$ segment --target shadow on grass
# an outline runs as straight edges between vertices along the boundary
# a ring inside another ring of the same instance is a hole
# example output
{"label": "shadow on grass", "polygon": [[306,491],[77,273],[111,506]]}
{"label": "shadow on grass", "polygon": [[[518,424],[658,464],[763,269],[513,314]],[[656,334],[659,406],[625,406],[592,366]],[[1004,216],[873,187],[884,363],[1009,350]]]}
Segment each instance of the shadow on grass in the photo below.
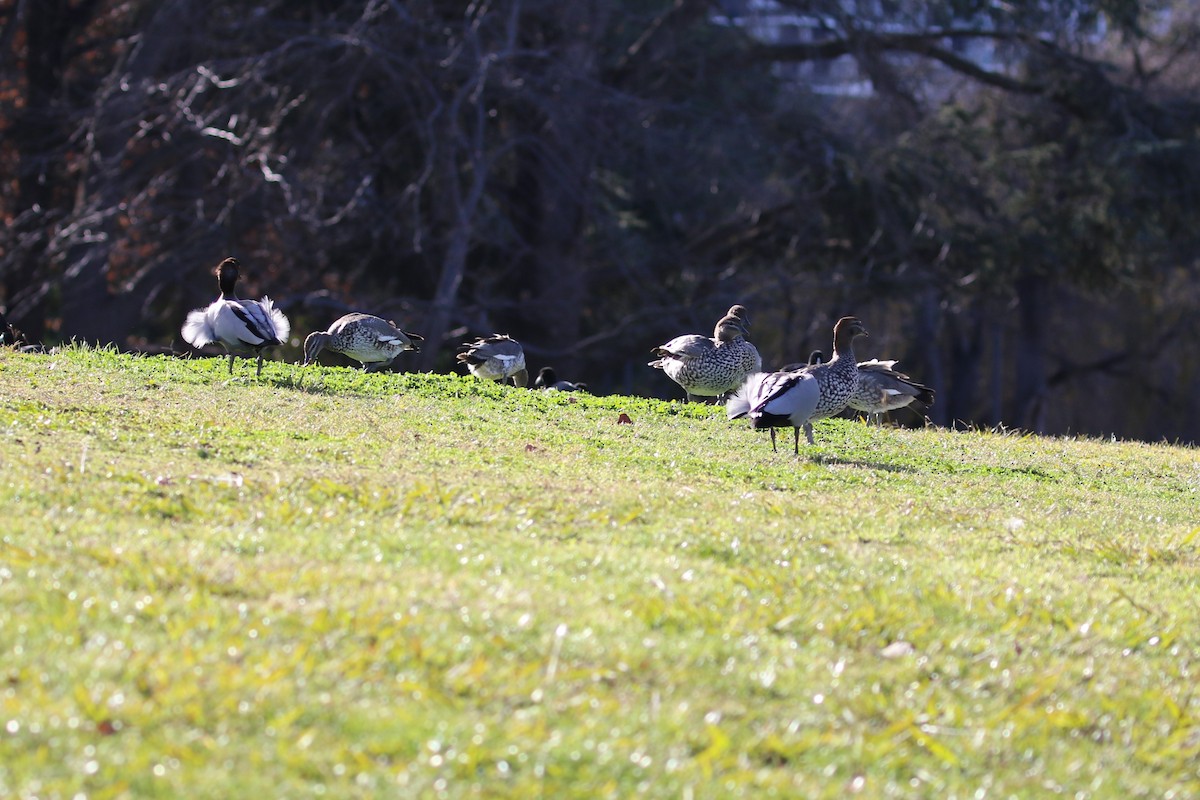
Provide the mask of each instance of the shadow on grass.
{"label": "shadow on grass", "polygon": [[826,465],[837,465],[897,473],[919,473],[924,471],[907,465],[888,463],[820,454],[815,454],[811,460],[815,463]]}
{"label": "shadow on grass", "polygon": [[898,473],[924,474],[941,473],[956,475],[970,475],[991,476],[1005,478],[1021,478],[1052,482],[1058,482],[1060,477],[1040,467],[1034,466],[1011,467],[983,464],[979,465],[963,464],[938,460],[932,460],[915,466],[895,463],[887,463],[822,454],[814,454],[812,461],[824,465],[839,465]]}

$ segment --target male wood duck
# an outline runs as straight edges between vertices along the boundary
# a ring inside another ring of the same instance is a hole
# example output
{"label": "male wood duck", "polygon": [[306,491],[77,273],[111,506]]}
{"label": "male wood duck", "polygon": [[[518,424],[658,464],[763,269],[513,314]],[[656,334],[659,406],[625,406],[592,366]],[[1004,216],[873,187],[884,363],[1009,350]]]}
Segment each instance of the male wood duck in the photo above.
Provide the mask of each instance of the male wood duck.
{"label": "male wood duck", "polygon": [[241,300],[234,294],[239,275],[240,262],[235,258],[226,258],[215,269],[221,295],[207,307],[191,311],[187,316],[181,332],[184,340],[198,348],[212,342],[220,343],[229,355],[229,370],[232,375],[235,355],[257,354],[257,375],[261,376],[264,349],[284,344],[290,332],[290,323],[284,314],[265,296],[260,300]]}
{"label": "male wood duck", "polygon": [[752,374],[725,405],[730,420],[749,416],[755,429],[768,428],[771,434],[772,446],[776,449],[775,427],[794,427],[794,450],[798,454],[799,431],[803,427],[809,445],[813,444],[812,422],[839,413],[847,404],[856,386],[858,369],[853,350],[854,338],[868,335],[861,321],[854,317],[840,318],[834,328],[834,356],[828,363],[787,371]]}

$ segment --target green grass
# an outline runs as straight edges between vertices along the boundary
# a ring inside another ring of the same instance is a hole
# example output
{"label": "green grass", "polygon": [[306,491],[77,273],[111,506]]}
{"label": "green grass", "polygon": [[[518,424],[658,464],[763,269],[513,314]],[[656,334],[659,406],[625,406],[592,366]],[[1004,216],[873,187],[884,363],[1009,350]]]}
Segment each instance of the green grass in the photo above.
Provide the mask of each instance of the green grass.
{"label": "green grass", "polygon": [[724,420],[719,409],[632,398],[549,395],[454,376],[378,374],[268,362],[260,380],[243,361],[230,379],[224,359],[175,360],[74,348],[46,356],[0,354],[0,797],[635,797],[1184,797],[1200,795],[1200,521],[1200,458],[1195,450],[1159,445],[928,430],[881,430],[845,420],[817,424],[817,447],[773,453],[765,436]]}

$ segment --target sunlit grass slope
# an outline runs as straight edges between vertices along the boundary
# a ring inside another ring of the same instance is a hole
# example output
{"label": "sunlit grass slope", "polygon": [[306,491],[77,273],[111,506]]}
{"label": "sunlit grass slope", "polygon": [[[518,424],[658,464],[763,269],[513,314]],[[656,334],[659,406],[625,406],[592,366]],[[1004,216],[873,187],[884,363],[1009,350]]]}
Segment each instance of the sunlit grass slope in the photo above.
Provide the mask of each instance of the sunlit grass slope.
{"label": "sunlit grass slope", "polygon": [[535,393],[454,376],[377,374],[269,363],[259,381],[244,361],[230,378],[224,359],[174,360],[76,348],[52,355],[0,355],[0,797],[398,797],[625,798],[1169,796],[1200,796],[1200,556],[1200,456],[1173,446],[922,430],[880,430],[844,420],[817,424],[817,447],[773,453],[765,436],[724,420],[719,409],[636,399]]}

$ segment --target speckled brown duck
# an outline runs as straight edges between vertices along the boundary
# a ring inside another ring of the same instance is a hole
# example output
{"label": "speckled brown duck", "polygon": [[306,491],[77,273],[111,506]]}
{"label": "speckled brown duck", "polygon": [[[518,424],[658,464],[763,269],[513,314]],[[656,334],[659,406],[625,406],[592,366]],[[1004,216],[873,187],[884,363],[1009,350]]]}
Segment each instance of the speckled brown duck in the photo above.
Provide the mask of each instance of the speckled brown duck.
{"label": "speckled brown duck", "polygon": [[313,332],[306,338],[304,346],[304,365],[311,363],[324,348],[342,354],[360,363],[365,371],[379,370],[385,367],[404,351],[419,352],[423,337],[413,332],[401,330],[394,323],[376,316],[360,313],[350,313],[336,320],[326,331]]}
{"label": "speckled brown duck", "polygon": [[471,374],[483,379],[506,382],[510,377],[516,386],[523,387],[529,383],[524,351],[520,343],[508,335],[495,334],[462,344],[462,351],[456,356],[456,360],[466,365]]}
{"label": "speckled brown duck", "polygon": [[761,357],[754,345],[748,341],[749,317],[744,305],[734,305],[716,324],[711,338],[695,334],[679,336],[654,349],[655,359],[648,365],[663,370],[666,375],[684,389],[688,400],[706,397],[721,397],[739,387],[750,374],[757,372],[763,367]]}

